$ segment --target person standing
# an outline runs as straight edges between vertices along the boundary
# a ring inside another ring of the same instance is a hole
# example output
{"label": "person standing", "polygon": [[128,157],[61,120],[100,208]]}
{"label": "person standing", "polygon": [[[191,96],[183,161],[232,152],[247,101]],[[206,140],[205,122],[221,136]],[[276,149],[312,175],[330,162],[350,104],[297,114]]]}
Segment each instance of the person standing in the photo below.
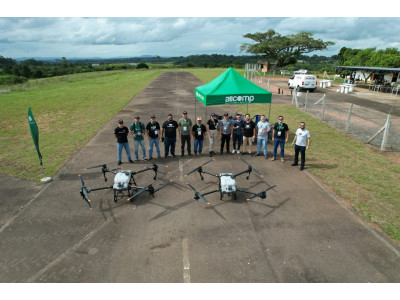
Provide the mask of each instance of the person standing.
{"label": "person standing", "polygon": [[158,158],[162,158],[161,157],[159,146],[159,141],[160,137],[159,133],[160,131],[160,127],[159,123],[155,121],[155,117],[154,115],[150,117],[150,122],[147,124],[146,129],[149,140],[149,160],[151,160],[153,155],[153,145],[155,145]]}
{"label": "person standing", "polygon": [[229,116],[227,112],[225,114],[224,112],[224,117],[220,122],[220,132],[221,144],[221,148],[220,153],[223,154],[223,149],[226,142],[227,153],[229,154],[229,147],[230,139],[232,138],[233,130],[233,121],[229,119]]}
{"label": "person standing", "polygon": [[137,116],[135,118],[135,122],[131,124],[130,129],[131,133],[133,136],[134,143],[135,149],[135,161],[139,161],[138,156],[139,145],[141,146],[142,150],[142,154],[143,160],[147,161],[146,157],[146,153],[144,140],[145,132],[145,126],[141,121],[140,123],[140,118],[141,117]]}
{"label": "person standing", "polygon": [[203,142],[204,138],[207,134],[207,130],[205,126],[205,125],[202,124],[201,116],[197,118],[197,123],[192,127],[194,143],[194,156],[198,155],[201,155],[203,146]]}
{"label": "person standing", "polygon": [[162,141],[164,141],[164,146],[165,158],[167,158],[170,151],[173,157],[175,157],[176,134],[176,131],[179,126],[178,124],[173,118],[172,114],[169,114],[168,117],[167,121],[164,122],[162,126],[161,137],[162,137]]}
{"label": "person standing", "polygon": [[[238,152],[236,153],[239,154],[240,154],[240,147],[243,143],[243,135],[242,126],[244,122],[245,121],[241,119],[241,115],[239,114],[236,115],[236,119],[233,123],[233,148],[232,153]],[[237,144],[237,150],[236,147],[236,142]]]}
{"label": "person standing", "polygon": [[298,165],[298,161],[299,151],[301,154],[301,158],[300,171],[304,170],[305,160],[305,151],[309,149],[310,141],[310,135],[309,131],[305,128],[305,122],[301,122],[300,124],[300,128],[298,128],[295,134],[292,144],[295,148],[295,154],[294,161],[292,165],[292,166],[296,166]]}
{"label": "person standing", "polygon": [[289,128],[287,124],[283,122],[283,116],[279,116],[278,118],[278,122],[275,123],[273,129],[273,133],[272,140],[274,144],[273,156],[271,160],[276,160],[277,150],[278,146],[280,146],[281,152],[280,151],[281,162],[284,162],[284,149],[285,145],[288,141],[289,135]]}
{"label": "person standing", "polygon": [[255,123],[250,119],[250,115],[246,113],[245,117],[245,121],[242,125],[243,133],[243,151],[242,155],[246,154],[246,148],[250,156],[252,153],[252,143],[255,138],[256,131],[255,128]]}
{"label": "person standing", "polygon": [[271,130],[270,124],[266,121],[265,115],[261,115],[261,119],[257,124],[257,152],[256,156],[259,156],[261,151],[261,146],[263,147],[264,155],[265,159],[268,159],[267,145],[268,143],[268,135]]}
{"label": "person standing", "polygon": [[191,147],[192,123],[191,119],[187,117],[187,113],[188,112],[184,111],[182,117],[178,122],[179,128],[178,128],[180,139],[181,137],[181,157],[185,156],[184,155],[184,148],[186,142],[187,144],[187,152],[190,157],[191,155]]}
{"label": "person standing", "polygon": [[127,137],[129,133],[129,129],[125,126],[124,127],[124,123],[122,119],[121,118],[118,122],[118,127],[115,128],[114,133],[114,134],[117,139],[118,160],[118,165],[121,165],[122,151],[123,147],[125,149],[128,159],[130,163],[133,163],[131,156],[128,139]]}
{"label": "person standing", "polygon": [[210,118],[207,123],[207,128],[209,140],[209,155],[211,158],[214,153],[215,155],[214,148],[214,144],[215,144],[218,133],[217,129],[218,127],[218,121],[215,116],[215,113],[212,113]]}

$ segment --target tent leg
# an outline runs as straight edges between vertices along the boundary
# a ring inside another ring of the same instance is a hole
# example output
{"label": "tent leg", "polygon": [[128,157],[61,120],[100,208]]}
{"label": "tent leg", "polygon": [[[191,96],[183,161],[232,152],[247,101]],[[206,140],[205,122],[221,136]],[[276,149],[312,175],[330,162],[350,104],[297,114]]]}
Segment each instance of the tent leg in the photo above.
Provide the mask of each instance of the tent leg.
{"label": "tent leg", "polygon": [[196,117],[196,97],[195,100],[195,109],[194,114]]}
{"label": "tent leg", "polygon": [[271,106],[272,102],[270,102],[269,107],[269,116],[268,114],[269,124],[270,122],[271,108]]}

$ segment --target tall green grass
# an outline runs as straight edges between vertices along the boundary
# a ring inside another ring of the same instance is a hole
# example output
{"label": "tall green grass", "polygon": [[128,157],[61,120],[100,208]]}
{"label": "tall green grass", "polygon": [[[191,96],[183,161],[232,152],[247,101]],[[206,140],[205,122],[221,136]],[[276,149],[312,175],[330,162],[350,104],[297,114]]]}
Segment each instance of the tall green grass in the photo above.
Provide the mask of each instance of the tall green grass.
{"label": "tall green grass", "polygon": [[122,71],[98,72],[70,75],[39,80],[33,80],[26,84],[12,88],[10,93],[0,94],[0,161],[2,173],[33,180],[37,180],[43,177],[36,152],[30,134],[27,118],[27,109],[31,107],[40,132],[39,143],[46,175],[53,175],[74,152],[93,136],[95,132],[120,110],[142,89],[152,80],[161,73],[161,70],[149,70],[145,71]]}
{"label": "tall green grass", "polygon": [[[301,121],[306,122],[306,127],[311,133],[311,146],[306,155],[306,166],[308,170],[320,178],[322,182],[343,199],[354,207],[366,221],[378,224],[386,234],[400,242],[400,164],[394,160],[378,151],[338,131],[319,120],[289,105],[272,105],[270,123],[275,123],[279,115],[283,115],[290,129],[289,145],[284,149],[290,154],[295,154],[291,145],[295,132]],[[249,111],[250,115],[261,114],[268,114],[267,108],[263,105],[249,105]],[[246,112],[246,106],[242,105],[237,107],[241,112]]]}

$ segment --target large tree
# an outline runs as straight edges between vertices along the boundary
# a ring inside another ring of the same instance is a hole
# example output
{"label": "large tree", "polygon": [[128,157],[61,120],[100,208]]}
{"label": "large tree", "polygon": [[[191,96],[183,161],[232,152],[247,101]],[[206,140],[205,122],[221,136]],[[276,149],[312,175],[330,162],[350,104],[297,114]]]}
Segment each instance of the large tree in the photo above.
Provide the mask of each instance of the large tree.
{"label": "large tree", "polygon": [[240,46],[240,50],[249,53],[261,55],[264,58],[276,61],[276,67],[282,67],[287,65],[296,63],[300,55],[318,50],[324,50],[330,45],[334,45],[334,42],[329,41],[325,42],[319,39],[312,38],[312,33],[308,32],[299,32],[301,33],[283,36],[271,29],[264,33],[257,32],[253,34],[249,33],[245,34],[243,37],[251,39],[256,43],[244,43]]}

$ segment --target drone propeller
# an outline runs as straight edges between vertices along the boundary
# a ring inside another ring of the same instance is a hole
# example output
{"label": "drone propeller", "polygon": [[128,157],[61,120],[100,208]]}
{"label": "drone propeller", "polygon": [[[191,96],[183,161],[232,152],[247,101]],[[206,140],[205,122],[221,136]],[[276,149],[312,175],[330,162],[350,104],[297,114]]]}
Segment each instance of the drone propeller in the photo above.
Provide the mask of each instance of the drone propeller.
{"label": "drone propeller", "polygon": [[91,210],[92,210],[91,203],[90,205],[91,200],[89,199],[89,195],[88,195],[90,191],[88,191],[84,184],[84,183],[83,179],[81,175],[79,175],[81,185],[80,192],[80,193],[84,200],[88,205]]}
{"label": "drone propeller", "polygon": [[265,190],[259,193],[258,193],[251,197],[245,200],[249,201],[254,198],[259,197],[263,200],[264,199],[266,198],[266,192],[271,189],[275,188],[275,187],[279,185],[277,184],[273,186],[268,188]]}
{"label": "drone propeller", "polygon": [[252,166],[246,161],[241,158],[238,158],[241,160],[249,166],[249,170],[252,169],[250,170],[255,171],[253,172],[261,177],[263,177],[263,175],[256,169]]}
{"label": "drone propeller", "polygon": [[193,186],[188,183],[185,183],[195,192],[194,197],[194,199],[197,200],[201,199],[208,205],[210,205],[210,203],[205,199],[203,195],[198,192]]}
{"label": "drone propeller", "polygon": [[93,166],[86,168],[83,169],[86,170],[95,168],[104,167],[102,168],[107,168],[106,164],[102,164],[94,166]]}
{"label": "drone propeller", "polygon": [[106,172],[110,172],[115,174],[115,172],[113,172],[122,168],[109,169],[108,169],[106,164],[102,164],[100,165],[90,167],[83,169],[86,170],[96,168],[102,167],[100,168],[102,168],[102,172],[104,177],[104,180],[107,181]]}
{"label": "drone propeller", "polygon": [[191,171],[184,176],[187,176],[197,171],[201,170],[202,167],[207,164],[210,163],[210,162],[215,160],[216,159],[212,159],[208,161],[199,166]]}

